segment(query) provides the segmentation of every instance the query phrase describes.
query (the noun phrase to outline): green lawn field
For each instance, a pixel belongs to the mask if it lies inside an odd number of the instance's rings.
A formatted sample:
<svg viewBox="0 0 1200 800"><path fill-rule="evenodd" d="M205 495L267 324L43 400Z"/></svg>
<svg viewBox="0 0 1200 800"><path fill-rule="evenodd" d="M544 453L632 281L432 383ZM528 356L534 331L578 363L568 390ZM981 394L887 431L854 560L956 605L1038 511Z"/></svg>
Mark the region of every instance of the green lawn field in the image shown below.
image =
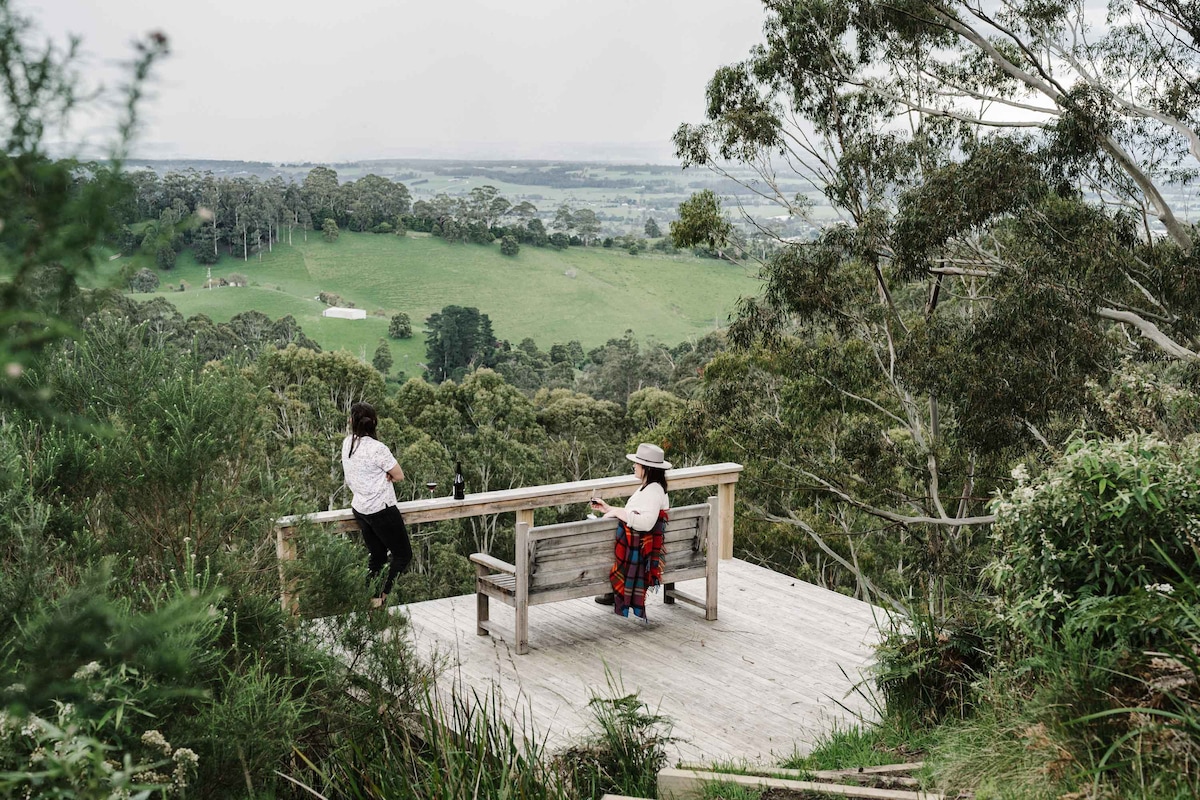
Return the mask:
<svg viewBox="0 0 1200 800"><path fill-rule="evenodd" d="M413 374L411 364L425 356L420 330L426 317L449 304L477 307L491 317L496 335L514 343L531 336L541 348L577 339L587 348L597 346L631 328L640 340L654 339L672 345L724 325L738 297L758 293L762 284L750 269L688 255L631 255L619 250L596 248L553 249L524 247L514 259L500 255L497 245L452 244L426 235L386 236L344 232L336 243L327 243L311 232L306 243L294 233L293 245L277 244L272 252L245 262L225 256L211 271L215 279L239 272L249 278L249 287L202 289L206 270L185 253L174 270L160 273L160 293L186 316L203 313L221 322L244 310L256 309L275 319L289 313L326 349L344 349L369 360L393 313L402 310L412 317L415 338L391 344L397 368ZM366 321L322 318L323 304L315 299L320 291L333 292L369 312ZM189 285L188 291L177 291L181 281ZM119 270L121 259L110 266Z"/></svg>

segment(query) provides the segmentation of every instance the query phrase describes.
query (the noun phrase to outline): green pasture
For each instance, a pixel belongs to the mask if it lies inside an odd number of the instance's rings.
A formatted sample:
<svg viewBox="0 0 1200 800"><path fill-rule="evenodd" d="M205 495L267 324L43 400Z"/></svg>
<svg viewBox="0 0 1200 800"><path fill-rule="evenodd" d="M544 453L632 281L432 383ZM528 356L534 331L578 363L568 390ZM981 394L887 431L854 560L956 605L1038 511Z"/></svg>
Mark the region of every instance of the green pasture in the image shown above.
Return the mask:
<svg viewBox="0 0 1200 800"><path fill-rule="evenodd" d="M629 254L616 249L572 248L563 251L525 246L514 259L500 255L497 245L452 244L426 235L388 236L345 233L332 245L311 232L307 242L293 233L293 245L278 244L271 253L245 261L224 256L211 270L215 279L239 272L249 279L249 287L202 289L206 270L185 253L174 270L160 273L160 292L186 316L204 313L219 323L244 310L256 309L275 319L290 313L325 349L343 349L369 359L395 311L409 313L416 334L412 340L391 343L397 369L414 372L408 365L424 358L424 345L420 330L426 317L447 305L475 306L491 317L496 335L516 343L529 336L543 348L575 339L591 348L632 329L640 340L655 339L672 345L724 325L738 297L757 293L761 285L752 270L689 255ZM316 298L320 291L333 292L369 313L366 321L322 318L324 307ZM181 281L190 286L185 292L177 291ZM123 258L107 269L118 270Z"/></svg>

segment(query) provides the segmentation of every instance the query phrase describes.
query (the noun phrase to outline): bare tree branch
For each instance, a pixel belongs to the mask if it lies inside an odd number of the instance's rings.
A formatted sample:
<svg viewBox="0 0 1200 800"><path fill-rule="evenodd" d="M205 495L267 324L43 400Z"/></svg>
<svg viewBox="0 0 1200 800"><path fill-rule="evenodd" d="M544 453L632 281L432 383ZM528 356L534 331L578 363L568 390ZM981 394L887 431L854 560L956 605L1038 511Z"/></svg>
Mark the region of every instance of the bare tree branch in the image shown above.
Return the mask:
<svg viewBox="0 0 1200 800"><path fill-rule="evenodd" d="M767 521L789 525L803 530L821 550L850 572L861 584L896 610L905 615L910 615L907 607L878 588L856 567L832 549L810 525L790 511L787 517L783 517L752 507L752 511Z"/></svg>
<svg viewBox="0 0 1200 800"><path fill-rule="evenodd" d="M1160 348L1164 353L1181 360L1200 360L1200 355L1173 340L1159 329L1157 325L1138 314L1131 311L1123 311L1106 307L1099 307L1095 312L1099 317L1124 323L1134 326L1142 336L1148 339Z"/></svg>

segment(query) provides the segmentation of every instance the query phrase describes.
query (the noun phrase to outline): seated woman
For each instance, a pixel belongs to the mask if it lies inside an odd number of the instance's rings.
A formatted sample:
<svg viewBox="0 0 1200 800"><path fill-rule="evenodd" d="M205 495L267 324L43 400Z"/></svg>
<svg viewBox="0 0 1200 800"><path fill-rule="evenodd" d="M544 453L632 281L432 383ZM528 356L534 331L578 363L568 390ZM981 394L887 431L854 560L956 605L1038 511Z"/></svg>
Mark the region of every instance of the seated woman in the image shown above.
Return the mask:
<svg viewBox="0 0 1200 800"><path fill-rule="evenodd" d="M663 449L655 445L642 442L635 453L626 456L634 464L634 473L641 481L641 486L629 499L624 508L616 508L599 499L593 499L591 505L606 518L615 518L618 522L615 546L615 563L609 575L613 593L596 598L597 602L614 604L614 612L627 617L631 608L638 618L646 619L645 590L661 584L663 552L663 528L668 518L669 502L665 472L673 466L664 459Z"/></svg>

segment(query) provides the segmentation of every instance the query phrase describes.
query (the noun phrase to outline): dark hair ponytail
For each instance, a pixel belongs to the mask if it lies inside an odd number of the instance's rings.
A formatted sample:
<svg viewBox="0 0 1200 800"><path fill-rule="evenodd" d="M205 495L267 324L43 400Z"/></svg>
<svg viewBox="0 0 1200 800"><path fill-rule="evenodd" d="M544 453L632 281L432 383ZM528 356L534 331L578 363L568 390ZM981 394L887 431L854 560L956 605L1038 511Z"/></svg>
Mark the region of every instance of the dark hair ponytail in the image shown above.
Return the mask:
<svg viewBox="0 0 1200 800"><path fill-rule="evenodd" d="M359 439L365 436L374 438L378 422L375 410L368 402L356 402L350 408L350 428L352 436L350 449L348 455L352 456Z"/></svg>

